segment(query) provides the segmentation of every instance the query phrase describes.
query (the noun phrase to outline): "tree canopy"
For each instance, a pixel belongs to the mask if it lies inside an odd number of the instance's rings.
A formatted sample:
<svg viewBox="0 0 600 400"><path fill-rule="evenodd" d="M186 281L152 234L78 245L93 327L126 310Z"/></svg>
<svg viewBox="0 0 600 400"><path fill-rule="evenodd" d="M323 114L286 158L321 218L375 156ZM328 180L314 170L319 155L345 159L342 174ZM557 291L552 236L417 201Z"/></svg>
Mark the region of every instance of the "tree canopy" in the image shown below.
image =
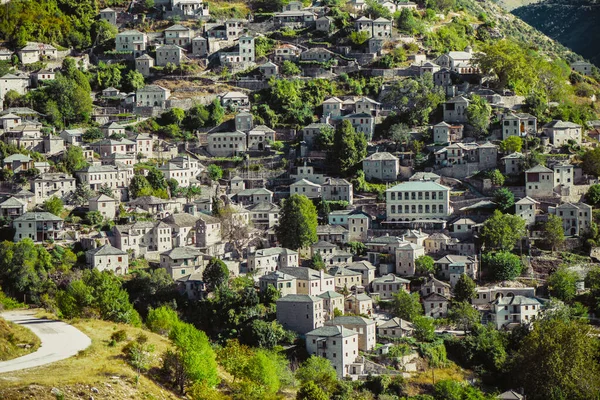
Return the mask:
<svg viewBox="0 0 600 400"><path fill-rule="evenodd" d="M487 249L512 250L517 242L525 235L525 221L518 216L507 214L503 214L497 209L492 216L484 224L482 228L481 235L484 244Z"/></svg>
<svg viewBox="0 0 600 400"><path fill-rule="evenodd" d="M317 236L316 232L317 224L317 212L315 206L306 196L295 194L284 200L280 215L279 224L276 228L276 233L278 240L283 247L295 250L317 242Z"/></svg>

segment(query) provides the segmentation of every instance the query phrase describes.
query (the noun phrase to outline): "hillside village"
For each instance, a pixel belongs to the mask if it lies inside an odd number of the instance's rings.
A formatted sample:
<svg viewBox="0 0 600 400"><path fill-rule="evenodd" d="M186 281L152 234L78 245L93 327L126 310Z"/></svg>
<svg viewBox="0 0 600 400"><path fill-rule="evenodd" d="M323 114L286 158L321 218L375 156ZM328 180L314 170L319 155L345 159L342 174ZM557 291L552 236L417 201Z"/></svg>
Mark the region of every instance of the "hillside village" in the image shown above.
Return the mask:
<svg viewBox="0 0 600 400"><path fill-rule="evenodd" d="M76 295L66 308L72 281L89 282L86 269L116 276L142 318L161 306L174 306L182 320L193 324L221 347L233 339L255 348L292 347L296 365L312 355L329 361L337 379L372 383L374 379L410 380L420 373L440 366L430 354L442 352L462 367L479 371L466 387L484 385L489 399L554 399L532 379L507 379L503 368L465 355L464 340L534 330L534 324L560 312L593 319L598 309L599 278L600 126L596 96L600 94L600 71L575 55L565 61L510 40L495 19L464 6L388 1L275 2L277 9L254 8L243 18L212 14L223 4L194 0L153 0L97 9L91 45L84 50L28 40L17 48L11 39L1 50L0 111L0 207L3 226L1 255L18 246L47 250L54 261L35 274L52 283L34 289L0 260L0 280L4 292L71 318L94 316ZM142 276L158 276L160 270L167 288L134 301ZM374 393L380 399L432 394L443 399L434 378L432 389ZM316 387L326 397L301 397L309 384L303 381L296 399L336 398L332 388ZM232 385L228 393L235 398L255 398ZM102 315L103 319L132 323L135 319ZM50 264L63 265L59 274Z"/></svg>

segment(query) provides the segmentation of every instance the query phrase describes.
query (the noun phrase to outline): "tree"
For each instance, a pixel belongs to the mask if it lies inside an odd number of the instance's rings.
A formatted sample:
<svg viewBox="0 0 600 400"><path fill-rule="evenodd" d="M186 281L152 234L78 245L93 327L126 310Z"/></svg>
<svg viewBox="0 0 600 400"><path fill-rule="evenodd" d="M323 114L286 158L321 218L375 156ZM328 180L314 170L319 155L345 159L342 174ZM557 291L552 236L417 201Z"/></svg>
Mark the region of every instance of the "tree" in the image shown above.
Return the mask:
<svg viewBox="0 0 600 400"><path fill-rule="evenodd" d="M12 90L7 91L4 97L4 107L7 108L14 107L19 104L19 103L23 96L15 90L11 89Z"/></svg>
<svg viewBox="0 0 600 400"><path fill-rule="evenodd" d="M472 95L471 100L466 110L467 118L469 123L475 130L479 135L485 134L490 124L491 112L492 112L491 107L487 101L483 98L477 95Z"/></svg>
<svg viewBox="0 0 600 400"><path fill-rule="evenodd" d="M473 328L477 324L481 321L481 317L478 310L477 310L469 303L465 301L460 302L453 302L449 310L448 314L448 318L452 321L457 324L458 327L462 328L465 333Z"/></svg>
<svg viewBox="0 0 600 400"><path fill-rule="evenodd" d="M431 114L437 109L439 105L445 101L445 94L442 87L434 84L432 73L426 73L419 77L401 80L393 84L386 93L385 97L385 101L394 105L407 123L411 125L424 125L428 123ZM412 15L411 11L405 8L402 13L408 12Z"/></svg>
<svg viewBox="0 0 600 400"><path fill-rule="evenodd" d="M154 168L150 168L146 177L147 180L151 187L155 190L167 189L168 185L162 172L158 168L152 167Z"/></svg>
<svg viewBox="0 0 600 400"><path fill-rule="evenodd" d="M326 270L326 266L325 262L324 262L320 252L315 252L315 253L312 258L311 263L311 268L317 270Z"/></svg>
<svg viewBox="0 0 600 400"><path fill-rule="evenodd" d="M418 22L415 18L412 10L403 7L398 17L397 22L397 27L399 31L403 33L412 35L416 33Z"/></svg>
<svg viewBox="0 0 600 400"><path fill-rule="evenodd" d="M225 206L220 212L219 216L221 223L221 234L223 241L232 245L238 256L242 256L243 249L245 248L252 238L252 229L244 218L244 214L242 214L235 208L231 206Z"/></svg>
<svg viewBox="0 0 600 400"><path fill-rule="evenodd" d="M82 184L78 184L76 188L71 197L71 201L72 203L81 207L85 205L89 200L91 198L94 196L94 192L90 188L88 185Z"/></svg>
<svg viewBox="0 0 600 400"><path fill-rule="evenodd" d="M285 76L297 76L301 75L302 71L301 70L296 64L291 61L287 60L286 59L283 63L282 68L282 74Z"/></svg>
<svg viewBox="0 0 600 400"><path fill-rule="evenodd" d="M294 194L284 201L281 209L279 223L275 230L278 240L282 247L296 250L310 245L317 242L318 238L316 233L317 223L317 214L315 206L306 196L302 195Z"/></svg>
<svg viewBox="0 0 600 400"><path fill-rule="evenodd" d="M92 34L95 39L96 43L100 45L110 40L114 40L118 32L118 28L107 21L103 20L99 20L94 22L92 26Z"/></svg>
<svg viewBox="0 0 600 400"><path fill-rule="evenodd" d="M586 399L596 398L600 390L600 370L597 360L597 339L593 336L591 326L575 321L568 321L556 318L537 320L533 326L533 330L523 339L516 357L514 365L514 371L511 375L520 386L524 387L528 399L537 400Z"/></svg>
<svg viewBox="0 0 600 400"><path fill-rule="evenodd" d="M410 136L411 130L407 125L402 123L398 123L391 126L389 130L389 134L391 139L397 146L401 144L405 144L409 143L411 139L411 134Z"/></svg>
<svg viewBox="0 0 600 400"><path fill-rule="evenodd" d="M303 384L309 382L313 382L328 394L332 392L337 382L337 374L335 370L328 359L312 355L304 362L303 362L296 372L296 378Z"/></svg>
<svg viewBox="0 0 600 400"><path fill-rule="evenodd" d="M308 381L302 385L298 391L296 396L296 400L328 400L329 396L318 386L312 381Z"/></svg>
<svg viewBox="0 0 600 400"><path fill-rule="evenodd" d="M210 290L214 290L227 282L229 277L229 270L226 264L221 260L213 257L209 263L203 273L202 278Z"/></svg>
<svg viewBox="0 0 600 400"><path fill-rule="evenodd" d="M498 206L501 211L506 212L514 206L515 200L514 194L507 188L503 187L498 189L494 192L494 201Z"/></svg>
<svg viewBox="0 0 600 400"><path fill-rule="evenodd" d="M102 194L105 195L109 197L113 197L114 199L114 194L112 188L107 184L102 184L98 189L98 194Z"/></svg>
<svg viewBox="0 0 600 400"><path fill-rule="evenodd" d="M82 136L83 141L86 143L90 143L98 141L104 138L104 133L98 128L94 127L86 130L86 131Z"/></svg>
<svg viewBox="0 0 600 400"><path fill-rule="evenodd" d="M551 247L553 251L561 246L565 240L564 230L563 223L562 219L558 216L552 214L548 214L548 220L544 224L543 228L544 236L544 241Z"/></svg>
<svg viewBox="0 0 600 400"><path fill-rule="evenodd" d="M523 142L523 140L518 136L511 136L503 140L500 144L500 150L506 154L510 154L516 152L520 152L522 148Z"/></svg>
<svg viewBox="0 0 600 400"><path fill-rule="evenodd" d="M505 176L497 169L487 171L484 175L484 177L490 179L492 184L497 186L501 186L504 185L505 180Z"/></svg>
<svg viewBox="0 0 600 400"><path fill-rule="evenodd" d="M507 214L503 214L497 209L493 214L484 224L481 231L481 236L484 244L487 249L496 249L509 251L513 249L516 242L525 236L525 221L518 216Z"/></svg>
<svg viewBox="0 0 600 400"><path fill-rule="evenodd" d="M144 87L145 83L144 76L139 72L135 70L130 70L126 75L123 87L126 91L133 92Z"/></svg>
<svg viewBox="0 0 600 400"><path fill-rule="evenodd" d="M551 275L548 280L548 287L552 296L566 302L571 302L575 297L577 293L577 283L579 280L579 275L574 271L570 270L565 267L561 267Z"/></svg>
<svg viewBox="0 0 600 400"><path fill-rule="evenodd" d="M76 171L84 169L88 164L85 160L81 146L71 146L67 148L67 149L64 155L64 161L65 167L68 172L72 173Z"/></svg>
<svg viewBox="0 0 600 400"><path fill-rule="evenodd" d="M139 334L135 341L127 344L122 351L126 357L130 365L137 370L136 383L139 383L139 377L141 372L147 371L150 367L153 360L154 345L147 343L148 337L143 334Z"/></svg>
<svg viewBox="0 0 600 400"><path fill-rule="evenodd" d="M207 168L208 177L213 181L217 181L221 179L223 175L223 170L218 165L214 164L210 164Z"/></svg>
<svg viewBox="0 0 600 400"><path fill-rule="evenodd" d="M484 253L482 257L483 266L484 264L491 273L492 277L497 281L508 280L513 280L521 274L523 266L519 257L507 251L496 252Z"/></svg>
<svg viewBox="0 0 600 400"><path fill-rule="evenodd" d="M362 46L368 40L370 36L368 32L364 31L354 31L350 33L350 39L353 44L357 46Z"/></svg>
<svg viewBox="0 0 600 400"><path fill-rule="evenodd" d="M419 316L414 317L413 321L414 335L417 340L425 342L430 342L434 340L435 336L435 326L433 318L426 316Z"/></svg>
<svg viewBox="0 0 600 400"><path fill-rule="evenodd" d="M334 138L334 146L331 153L332 160L342 173L345 174L353 167L364 159L367 153L367 142L365 137L362 133L357 133L349 120L343 120L341 124L339 124L335 131Z"/></svg>
<svg viewBox="0 0 600 400"><path fill-rule="evenodd" d="M43 203L43 207L44 211L46 211L60 217L63 211L63 207L64 205L61 199L55 196L52 196L51 198L47 200Z"/></svg>
<svg viewBox="0 0 600 400"><path fill-rule="evenodd" d="M587 151L583 154L582 159L583 163L582 164L582 168L586 174L590 174L596 176L600 176L600 146L595 148Z"/></svg>
<svg viewBox="0 0 600 400"><path fill-rule="evenodd" d="M476 293L475 289L477 284L466 274L462 274L456 283L453 290L454 296L454 300L458 302L470 302L473 297L475 297Z"/></svg>
<svg viewBox="0 0 600 400"><path fill-rule="evenodd" d="M219 99L215 99L211 105L210 108L210 123L213 127L214 126L221 124L223 120L225 113L225 111L220 102Z"/></svg>
<svg viewBox="0 0 600 400"><path fill-rule="evenodd" d="M597 207L600 203L600 184L593 184L595 185L591 185L586 194L586 201L591 205L595 207Z"/></svg>
<svg viewBox="0 0 600 400"><path fill-rule="evenodd" d="M423 255L418 257L415 261L415 270L417 274L426 275L435 272L434 260L431 256Z"/></svg>
<svg viewBox="0 0 600 400"><path fill-rule="evenodd" d="M185 116L185 112L183 109L174 107L163 113L162 113L161 117L162 125L168 125L172 124L180 126Z"/></svg>
<svg viewBox="0 0 600 400"><path fill-rule="evenodd" d="M334 145L334 140L335 130L331 127L327 126L321 128L319 133L315 139L315 147L320 150L325 151L331 151Z"/></svg>
<svg viewBox="0 0 600 400"><path fill-rule="evenodd" d="M193 325L180 322L172 328L169 337L175 347L175 351L169 351L164 358L163 370L169 375L180 391L183 395L186 384L195 383L203 383L210 387L214 387L219 381L217 370L216 356L205 333L196 329Z"/></svg>
<svg viewBox="0 0 600 400"><path fill-rule="evenodd" d="M165 306L160 307L155 309L150 308L148 315L146 319L146 324L149 329L153 332L168 337L173 327L179 322L179 318L176 311L170 308Z"/></svg>
<svg viewBox="0 0 600 400"><path fill-rule="evenodd" d="M153 191L151 186L147 179L142 175L135 175L132 179L129 186L129 192L132 198L137 198L139 197L152 195Z"/></svg>
<svg viewBox="0 0 600 400"><path fill-rule="evenodd" d="M98 211L90 211L86 213L85 218L85 222L90 225L95 226L100 225L104 219L103 215Z"/></svg>
<svg viewBox="0 0 600 400"><path fill-rule="evenodd" d="M393 295L392 306L392 312L395 316L405 320L412 321L423 313L423 309L420 300L419 294L416 292L411 294L404 290L401 290Z"/></svg>

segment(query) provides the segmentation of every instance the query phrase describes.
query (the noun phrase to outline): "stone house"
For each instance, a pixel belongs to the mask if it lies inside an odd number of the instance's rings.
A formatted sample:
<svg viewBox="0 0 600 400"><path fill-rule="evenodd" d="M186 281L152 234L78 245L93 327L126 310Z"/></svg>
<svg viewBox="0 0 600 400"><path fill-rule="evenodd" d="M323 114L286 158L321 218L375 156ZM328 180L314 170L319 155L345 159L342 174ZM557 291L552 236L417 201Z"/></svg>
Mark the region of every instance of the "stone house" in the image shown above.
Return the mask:
<svg viewBox="0 0 600 400"><path fill-rule="evenodd" d="M463 125L451 125L445 122L441 122L433 126L433 139L434 143L439 143L444 144L448 143L450 144L454 142L459 141L463 138Z"/></svg>
<svg viewBox="0 0 600 400"><path fill-rule="evenodd" d="M203 57L207 56L209 52L208 45L208 40L205 38L201 36L197 36L192 39L192 55L195 56L199 57Z"/></svg>
<svg viewBox="0 0 600 400"><path fill-rule="evenodd" d="M15 231L13 241L17 242L27 238L31 239L36 243L61 239L60 238L60 233L63 232L64 226L63 219L48 212L26 212L26 213L14 219L12 223L12 226Z"/></svg>
<svg viewBox="0 0 600 400"><path fill-rule="evenodd" d="M452 286L455 281L464 273L474 280L478 279L478 262L477 258L473 256L451 255L447 255L434 262L439 275L439 276L446 280L450 281Z"/></svg>
<svg viewBox="0 0 600 400"><path fill-rule="evenodd" d="M89 211L98 211L104 218L111 219L115 219L119 214L119 206L120 202L113 198L103 194L93 197L89 199Z"/></svg>
<svg viewBox="0 0 600 400"><path fill-rule="evenodd" d="M432 293L427 295L422 298L423 306L425 315L434 318L444 318L447 316L448 308L450 302L448 298L442 295L436 293Z"/></svg>
<svg viewBox="0 0 600 400"><path fill-rule="evenodd" d="M250 213L250 220L254 228L259 229L273 229L279 222L280 207L275 204L271 202L258 202L247 207L247 209Z"/></svg>
<svg viewBox="0 0 600 400"><path fill-rule="evenodd" d="M316 296L304 294L289 294L278 299L276 303L276 307L277 321L286 329L291 330L300 334L305 334L324 325L324 316L323 299Z"/></svg>
<svg viewBox="0 0 600 400"><path fill-rule="evenodd" d="M172 231L171 227L163 222L138 221L131 224L115 225L112 230L113 234L114 246L124 251L131 251L134 257L142 256L149 252L164 252L172 248Z"/></svg>
<svg viewBox="0 0 600 400"><path fill-rule="evenodd" d="M507 175L518 175L523 172L525 157L522 153L515 152L501 158L501 163L503 167L503 172Z"/></svg>
<svg viewBox="0 0 600 400"><path fill-rule="evenodd" d="M123 52L131 52L135 59L145 53L146 47L148 41L147 34L136 30L129 30L118 33L115 40L116 47L116 51Z"/></svg>
<svg viewBox="0 0 600 400"><path fill-rule="evenodd" d="M30 189L35 195L35 204L41 204L45 201L54 196L60 199L65 200L76 190L76 180L72 175L65 173L46 173L40 175L32 180L30 183Z"/></svg>
<svg viewBox="0 0 600 400"><path fill-rule="evenodd" d="M242 107L242 108L251 106L248 95L244 93L235 91L230 91L220 96L220 100L223 107L238 108Z"/></svg>
<svg viewBox="0 0 600 400"><path fill-rule="evenodd" d="M220 132L209 134L207 138L208 142L208 147L207 149L210 154L215 157L228 157L236 155L247 150L246 143L246 134L243 132L237 131L235 132Z"/></svg>
<svg viewBox="0 0 600 400"><path fill-rule="evenodd" d="M258 125L250 130L247 135L247 144L248 150L260 151L264 151L270 143L275 142L275 136L276 132L272 129L264 125Z"/></svg>
<svg viewBox="0 0 600 400"><path fill-rule="evenodd" d="M413 325L411 322L394 317L378 326L377 329L377 335L382 336L394 338L411 337L414 331Z"/></svg>
<svg viewBox="0 0 600 400"><path fill-rule="evenodd" d="M365 261L358 261L348 264L346 268L352 271L358 272L362 274L361 283L363 287L370 287L371 283L375 278L375 274L376 268L369 261L363 260Z"/></svg>
<svg viewBox="0 0 600 400"><path fill-rule="evenodd" d="M322 189L321 185L312 182L306 179L300 179L300 180L290 185L290 195L297 194L304 195L309 198L322 198Z"/></svg>
<svg viewBox="0 0 600 400"><path fill-rule="evenodd" d="M13 219L19 217L27 212L27 203L24 201L16 197L9 197L0 202L0 216L9 219Z"/></svg>
<svg viewBox="0 0 600 400"><path fill-rule="evenodd" d="M333 129L332 125L325 123L312 123L302 128L300 132L304 142L306 142L307 146L312 147L315 142L316 138L320 135L322 129Z"/></svg>
<svg viewBox="0 0 600 400"><path fill-rule="evenodd" d="M353 271L340 266L336 266L328 269L328 273L334 277L335 281L335 286L337 290L349 289L361 285L362 278L362 274L359 272Z"/></svg>
<svg viewBox="0 0 600 400"><path fill-rule="evenodd" d="M324 326L306 333L306 348L309 355L313 355L325 358L329 360L336 371L339 379L349 375L356 375L362 372L362 365L356 362L359 355L358 342L358 333L340 326Z"/></svg>
<svg viewBox="0 0 600 400"><path fill-rule="evenodd" d="M345 311L355 314L367 315L371 315L373 311L373 301L371 297L364 293L360 293L356 294L349 295L345 300Z"/></svg>
<svg viewBox="0 0 600 400"><path fill-rule="evenodd" d="M291 44L285 43L277 46L275 49L274 61L279 63L283 63L285 61L290 61L294 62L298 60L302 52L302 50L296 46Z"/></svg>
<svg viewBox="0 0 600 400"><path fill-rule="evenodd" d="M333 27L333 22L330 16L323 16L316 19L316 29L317 31L326 32L330 32L332 25Z"/></svg>
<svg viewBox="0 0 600 400"><path fill-rule="evenodd" d="M593 66L592 64L587 62L581 61L575 61L570 64L571 70L579 73L586 76L590 76L592 74Z"/></svg>
<svg viewBox="0 0 600 400"><path fill-rule="evenodd" d="M511 136L524 137L528 135L535 135L537 131L537 118L527 113L512 113L512 112L503 116L501 121L502 131L502 140L504 140Z"/></svg>
<svg viewBox="0 0 600 400"><path fill-rule="evenodd" d="M492 305L493 309L490 315L490 322L494 323L497 329L509 329L521 324L529 324L537 317L541 310L541 304L537 299L518 295L514 296L503 296L493 301Z"/></svg>
<svg viewBox="0 0 600 400"><path fill-rule="evenodd" d="M310 268L300 267L293 266L295 267L283 267L279 270L285 273L296 277L297 283L297 287L296 292L299 294L307 294L313 296L317 296L325 292L335 290L335 284L334 277L324 272L323 270L317 271Z"/></svg>
<svg viewBox="0 0 600 400"><path fill-rule="evenodd" d="M312 48L308 50L301 53L300 56L301 61L327 62L328 61L335 57L335 54L331 51L324 48Z"/></svg>
<svg viewBox="0 0 600 400"><path fill-rule="evenodd" d="M317 296L323 299L323 305L325 313L324 321L332 320L335 316L335 312L336 308L339 312L344 312L344 296L341 294L334 291L328 291L321 294Z"/></svg>
<svg viewBox="0 0 600 400"><path fill-rule="evenodd" d="M170 96L170 90L169 90L158 85L146 85L145 87L141 88L136 91L136 102L138 106L147 107L153 107L166 108L166 102Z"/></svg>
<svg viewBox="0 0 600 400"><path fill-rule="evenodd" d="M517 295L531 298L535 297L535 287L514 287L497 286L493 286L478 287L475 289L476 295L471 299L471 303L477 307L481 306L485 308L493 301L502 297L513 297Z"/></svg>
<svg viewBox="0 0 600 400"><path fill-rule="evenodd" d="M184 212L182 213L173 213L162 219L162 221L171 227L172 231L172 248L188 246L195 246L197 242L197 232L196 228L199 217L194 215Z"/></svg>
<svg viewBox="0 0 600 400"><path fill-rule="evenodd" d="M117 12L114 10L110 8L105 8L101 10L100 9L99 16L100 20L103 20L107 22L112 25L116 26L117 24Z"/></svg>
<svg viewBox="0 0 600 400"><path fill-rule="evenodd" d="M254 273L258 276L262 276L274 271L289 267L297 267L299 264L299 257L297 252L295 251L280 247L273 247L275 248L260 249L248 256L248 270Z"/></svg>
<svg viewBox="0 0 600 400"><path fill-rule="evenodd" d="M567 144L571 141L578 144L581 144L582 138L582 126L571 122L558 120L553 120L543 126L543 137L547 137L550 144L555 147L560 147Z"/></svg>
<svg viewBox="0 0 600 400"><path fill-rule="evenodd" d="M342 226L338 225L317 225L317 236L319 241L326 241L338 244L340 245L348 242L348 230Z"/></svg>
<svg viewBox="0 0 600 400"><path fill-rule="evenodd" d="M327 201L346 201L350 204L354 203L353 202L353 187L351 183L344 179L340 178L326 178L325 182L321 185L322 193L322 198Z"/></svg>
<svg viewBox="0 0 600 400"><path fill-rule="evenodd" d="M430 275L429 280L425 284L421 286L419 292L422 297L425 297L430 294L434 293L438 294L447 298L451 298L451 287L448 283L441 281Z"/></svg>
<svg viewBox="0 0 600 400"><path fill-rule="evenodd" d="M165 66L170 63L179 66L185 58L185 51L182 47L175 45L164 45L156 48L156 66Z"/></svg>
<svg viewBox="0 0 600 400"><path fill-rule="evenodd" d="M101 272L106 270L111 271L116 275L124 275L128 273L129 261L129 254L125 251L116 248L109 244L86 251L86 261L88 265L100 271Z"/></svg>
<svg viewBox="0 0 600 400"><path fill-rule="evenodd" d="M160 267L166 270L169 275L175 280L187 275L194 273L202 273L204 269L204 255L198 248L192 247L174 247L173 249L160 253Z"/></svg>
<svg viewBox="0 0 600 400"><path fill-rule="evenodd" d="M527 196L515 202L515 215L519 216L525 220L527 226L532 226L535 222L536 212L537 208L540 203L532 198Z"/></svg>
<svg viewBox="0 0 600 400"><path fill-rule="evenodd" d="M262 64L258 67L259 71L263 77L263 78L267 80L273 76L278 76L279 74L279 66L269 61Z"/></svg>
<svg viewBox="0 0 600 400"><path fill-rule="evenodd" d="M362 165L365 177L368 181L375 179L383 182L396 181L399 173L399 159L390 153L386 152L377 152L364 159Z"/></svg>
<svg viewBox="0 0 600 400"><path fill-rule="evenodd" d="M404 279L392 274L388 274L373 280L371 285L373 290L372 294L373 296L377 295L382 300L388 300L392 299L394 294L402 290L409 292L409 287L410 281Z"/></svg>
<svg viewBox="0 0 600 400"><path fill-rule="evenodd" d="M443 108L443 117L444 121L454 122L459 123L464 123L468 122L466 110L470 103L469 100L462 96L458 96L451 99L444 103Z"/></svg>
<svg viewBox="0 0 600 400"><path fill-rule="evenodd" d="M339 316L325 322L325 326L340 326L358 333L358 348L362 351L370 351L374 349L376 344L376 322L373 320L358 316Z"/></svg>
<svg viewBox="0 0 600 400"><path fill-rule="evenodd" d="M51 59L53 60L57 59L58 51L53 45L34 42L28 42L26 46L17 51L17 53L22 64L31 64L43 60Z"/></svg>
<svg viewBox="0 0 600 400"><path fill-rule="evenodd" d="M407 242L395 248L395 255L396 263L395 270L396 274L407 276L411 276L415 275L415 260L421 256L425 255L425 251L423 246L411 242Z"/></svg>
<svg viewBox="0 0 600 400"><path fill-rule="evenodd" d="M135 62L136 70L140 73L145 77L151 76L151 68L153 68L155 64L154 58L146 54L144 54L135 58Z"/></svg>
<svg viewBox="0 0 600 400"><path fill-rule="evenodd" d="M187 47L191 44L192 30L183 26L179 24L176 24L164 30L164 40L166 45L174 45L180 47Z"/></svg>
<svg viewBox="0 0 600 400"><path fill-rule="evenodd" d="M197 246L205 250L207 254L212 256L220 254L222 248L221 241L222 240L221 233L221 223L219 219L209 215L200 213L196 216L200 217L196 223L196 240Z"/></svg>
<svg viewBox="0 0 600 400"><path fill-rule="evenodd" d="M29 86L30 80L29 75L14 73L16 74L8 73L0 77L0 99L3 106L4 99L7 93L12 90L22 95L26 94Z"/></svg>
<svg viewBox="0 0 600 400"><path fill-rule="evenodd" d="M444 219L452 214L452 209L449 202L450 192L450 188L434 182L422 181L413 181L411 182L404 182L386 190L386 219L389 221L398 221L416 219L434 219L439 218Z"/></svg>
<svg viewBox="0 0 600 400"><path fill-rule="evenodd" d="M10 170L15 173L23 171L30 169L34 167L34 161L30 156L18 153L5 157L2 161L2 168Z"/></svg>
<svg viewBox="0 0 600 400"><path fill-rule="evenodd" d="M273 192L265 188L257 188L255 189L246 189L239 192L235 195L237 202L243 205L257 204L261 202L267 202L269 203L273 201Z"/></svg>
<svg viewBox="0 0 600 400"><path fill-rule="evenodd" d="M564 234L567 236L581 236L587 232L590 228L592 223L592 207L584 203L564 203L554 207L552 206L548 207L548 214L552 214L557 216L562 219L563 223Z"/></svg>
<svg viewBox="0 0 600 400"><path fill-rule="evenodd" d="M260 290L264 293L267 290L268 286L272 286L280 292L281 297L284 297L288 295L295 295L297 286L296 279L294 276L284 273L280 271L274 271L269 273L258 278Z"/></svg>
<svg viewBox="0 0 600 400"><path fill-rule="evenodd" d="M526 196L535 198L538 197L548 197L552 196L554 187L554 171L542 165L538 165L525 171L525 190Z"/></svg>

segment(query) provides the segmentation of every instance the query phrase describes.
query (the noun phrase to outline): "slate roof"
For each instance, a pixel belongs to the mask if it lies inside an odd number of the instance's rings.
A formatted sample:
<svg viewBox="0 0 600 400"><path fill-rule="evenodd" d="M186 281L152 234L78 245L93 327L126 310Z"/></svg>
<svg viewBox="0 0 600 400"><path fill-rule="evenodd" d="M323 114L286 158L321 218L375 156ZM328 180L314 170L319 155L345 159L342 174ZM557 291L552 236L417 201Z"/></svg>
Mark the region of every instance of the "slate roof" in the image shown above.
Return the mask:
<svg viewBox="0 0 600 400"><path fill-rule="evenodd" d="M110 256L112 255L121 256L129 254L127 252L114 247L113 246L109 244L105 244L104 246L98 248L92 249L87 251L87 253L95 256Z"/></svg>
<svg viewBox="0 0 600 400"><path fill-rule="evenodd" d="M177 247L162 253L160 253L161 256L164 255L169 257L174 260L186 259L193 258L203 255L200 249L191 247Z"/></svg>
<svg viewBox="0 0 600 400"><path fill-rule="evenodd" d="M281 271L287 274L294 276L298 279L305 280L320 280L320 271L315 270L310 268L302 267L284 267L279 269ZM334 279L330 274L324 273L324 279Z"/></svg>

